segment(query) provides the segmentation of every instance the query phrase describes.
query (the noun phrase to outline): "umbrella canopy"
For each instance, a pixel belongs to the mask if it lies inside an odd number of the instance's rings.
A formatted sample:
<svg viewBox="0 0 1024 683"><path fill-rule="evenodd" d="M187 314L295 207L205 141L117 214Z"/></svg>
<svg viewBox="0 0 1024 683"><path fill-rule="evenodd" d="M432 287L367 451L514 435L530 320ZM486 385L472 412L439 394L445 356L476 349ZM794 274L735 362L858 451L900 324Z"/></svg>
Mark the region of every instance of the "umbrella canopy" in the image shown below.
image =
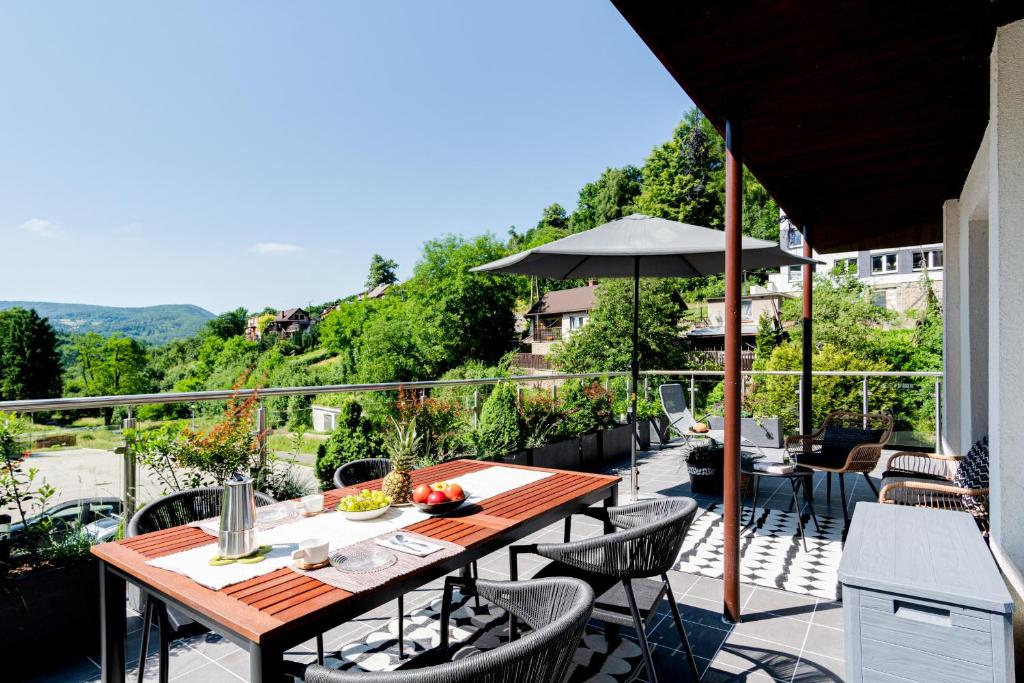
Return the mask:
<svg viewBox="0 0 1024 683"><path fill-rule="evenodd" d="M640 277L672 277L685 278L719 274L725 271L725 235L723 231L637 214L633 214L600 226L472 269L476 272L497 272L530 275L555 279L570 279L592 277L634 277L636 260L639 256ZM744 236L742 242L742 260L744 269L750 269L804 264L812 261L782 250L777 243Z"/></svg>
<svg viewBox="0 0 1024 683"><path fill-rule="evenodd" d="M725 271L725 232L639 214L633 214L600 226L472 269L473 272L493 272L528 275L556 279L570 279L590 277L630 277L634 279L631 375L632 381L630 423L636 423L639 367L637 356L639 313L639 278L644 277L669 277L684 278L719 274ZM743 265L746 269L815 263L811 260L783 251L776 243L743 236L741 244ZM638 494L636 453L639 437L635 427L631 448L631 494L635 501Z"/></svg>

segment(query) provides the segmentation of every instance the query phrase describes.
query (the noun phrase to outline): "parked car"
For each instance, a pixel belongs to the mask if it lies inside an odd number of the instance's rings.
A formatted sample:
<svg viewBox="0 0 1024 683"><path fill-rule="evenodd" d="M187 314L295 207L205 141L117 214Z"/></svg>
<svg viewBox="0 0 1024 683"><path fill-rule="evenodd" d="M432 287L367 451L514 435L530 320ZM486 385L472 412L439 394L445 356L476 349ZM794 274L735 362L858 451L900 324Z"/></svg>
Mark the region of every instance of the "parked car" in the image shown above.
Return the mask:
<svg viewBox="0 0 1024 683"><path fill-rule="evenodd" d="M84 527L84 531L91 536L94 544L104 543L112 540L116 537L122 521L122 515L114 515L107 517L102 517L88 524Z"/></svg>
<svg viewBox="0 0 1024 683"><path fill-rule="evenodd" d="M12 524L10 530L12 541L16 539L19 534L24 533L26 526L37 523L47 518L51 521L53 534L58 535L68 532L77 525L88 526L100 520L112 518L120 515L122 511L122 504L119 498L113 497L94 497L68 500L57 504L28 519L27 522L20 522Z"/></svg>

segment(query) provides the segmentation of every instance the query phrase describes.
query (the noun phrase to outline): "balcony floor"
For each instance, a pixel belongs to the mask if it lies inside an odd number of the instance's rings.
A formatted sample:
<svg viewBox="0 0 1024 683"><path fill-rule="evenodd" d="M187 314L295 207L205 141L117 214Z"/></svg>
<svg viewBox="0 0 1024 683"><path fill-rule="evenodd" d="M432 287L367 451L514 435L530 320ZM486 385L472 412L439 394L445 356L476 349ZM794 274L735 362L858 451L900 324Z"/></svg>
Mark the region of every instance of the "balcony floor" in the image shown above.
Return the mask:
<svg viewBox="0 0 1024 683"><path fill-rule="evenodd" d="M743 622L735 626L721 621L722 581L674 571L668 574L704 681L842 681L844 676L842 613L841 603L741 583ZM178 681L247 681L248 654L213 633L173 642L170 660L170 679ZM692 495L679 447L643 453L640 465L641 495ZM660 681L688 680L687 668L666 601L648 629L654 648L654 657ZM389 604L325 634L325 645L328 653L380 629L395 618L395 604ZM72 682L99 680L98 658L90 656L30 680ZM128 678L134 680L140 640L141 618L129 609ZM504 579L508 578L508 555L502 551L478 563L482 578ZM830 506L825 503L825 477L815 476L815 512L841 518L836 485ZM407 613L437 598L439 583L421 588L406 597ZM785 510L789 501L779 489L771 493L767 480L762 485L762 505ZM849 478L851 503L876 499L861 477ZM560 523L536 533L525 542L561 542L563 529ZM578 517L574 522L574 538L601 531L594 521ZM313 661L315 648L313 640L287 654L289 659ZM156 680L156 633L152 636L146 678ZM625 499L629 490L628 462L621 469L620 499ZM520 562L524 576L536 570L540 564L527 558ZM695 495L703 510L722 499ZM638 681L647 681L641 665ZM623 628L622 637L632 638L632 634ZM873 475L877 486L880 469Z"/></svg>

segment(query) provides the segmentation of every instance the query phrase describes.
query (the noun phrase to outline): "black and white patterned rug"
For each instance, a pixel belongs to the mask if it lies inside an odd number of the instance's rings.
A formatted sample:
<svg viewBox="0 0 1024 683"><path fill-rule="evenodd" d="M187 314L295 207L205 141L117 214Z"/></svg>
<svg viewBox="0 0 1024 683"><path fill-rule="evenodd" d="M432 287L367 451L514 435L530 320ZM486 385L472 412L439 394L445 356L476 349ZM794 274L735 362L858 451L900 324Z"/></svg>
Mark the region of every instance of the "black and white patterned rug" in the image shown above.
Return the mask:
<svg viewBox="0 0 1024 683"><path fill-rule="evenodd" d="M818 529L807 513L803 515L807 546L806 551L800 539L796 513L758 507L755 525L740 536L740 569L742 582L833 600L839 599L838 569L842 551L843 521L839 519L817 515ZM722 578L722 556L724 540L720 504L714 504L699 515L688 532L674 570L715 578ZM750 508L744 506L741 525L749 519Z"/></svg>
<svg viewBox="0 0 1024 683"><path fill-rule="evenodd" d="M589 625L573 658L573 664L566 680L575 683L608 683L633 680L642 668L641 650L636 642L613 633L605 633ZM455 658L468 656L497 647L507 641L507 613L482 601L478 610L473 599L455 593L455 604L459 606L452 611L450 640L464 645ZM383 627L344 645L339 652L329 653L325 665L331 668L354 671L384 671L396 668L401 662L398 657L398 619L394 618ZM441 598L413 611L405 617L405 653L408 657L439 645Z"/></svg>

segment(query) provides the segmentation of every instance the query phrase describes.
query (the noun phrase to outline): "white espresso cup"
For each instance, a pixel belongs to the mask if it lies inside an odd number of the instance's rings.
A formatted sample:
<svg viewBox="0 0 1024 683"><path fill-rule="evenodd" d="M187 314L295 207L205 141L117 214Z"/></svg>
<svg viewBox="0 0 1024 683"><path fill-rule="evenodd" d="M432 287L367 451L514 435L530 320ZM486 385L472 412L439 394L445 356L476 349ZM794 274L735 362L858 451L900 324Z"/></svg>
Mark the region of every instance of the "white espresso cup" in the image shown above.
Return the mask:
<svg viewBox="0 0 1024 683"><path fill-rule="evenodd" d="M300 561L304 564L309 565L319 564L327 561L329 553L329 542L325 539L319 538L303 539L299 544L299 549L292 552L292 559Z"/></svg>
<svg viewBox="0 0 1024 683"><path fill-rule="evenodd" d="M306 514L314 514L320 512L324 507L324 494L311 494L301 497L301 503Z"/></svg>

